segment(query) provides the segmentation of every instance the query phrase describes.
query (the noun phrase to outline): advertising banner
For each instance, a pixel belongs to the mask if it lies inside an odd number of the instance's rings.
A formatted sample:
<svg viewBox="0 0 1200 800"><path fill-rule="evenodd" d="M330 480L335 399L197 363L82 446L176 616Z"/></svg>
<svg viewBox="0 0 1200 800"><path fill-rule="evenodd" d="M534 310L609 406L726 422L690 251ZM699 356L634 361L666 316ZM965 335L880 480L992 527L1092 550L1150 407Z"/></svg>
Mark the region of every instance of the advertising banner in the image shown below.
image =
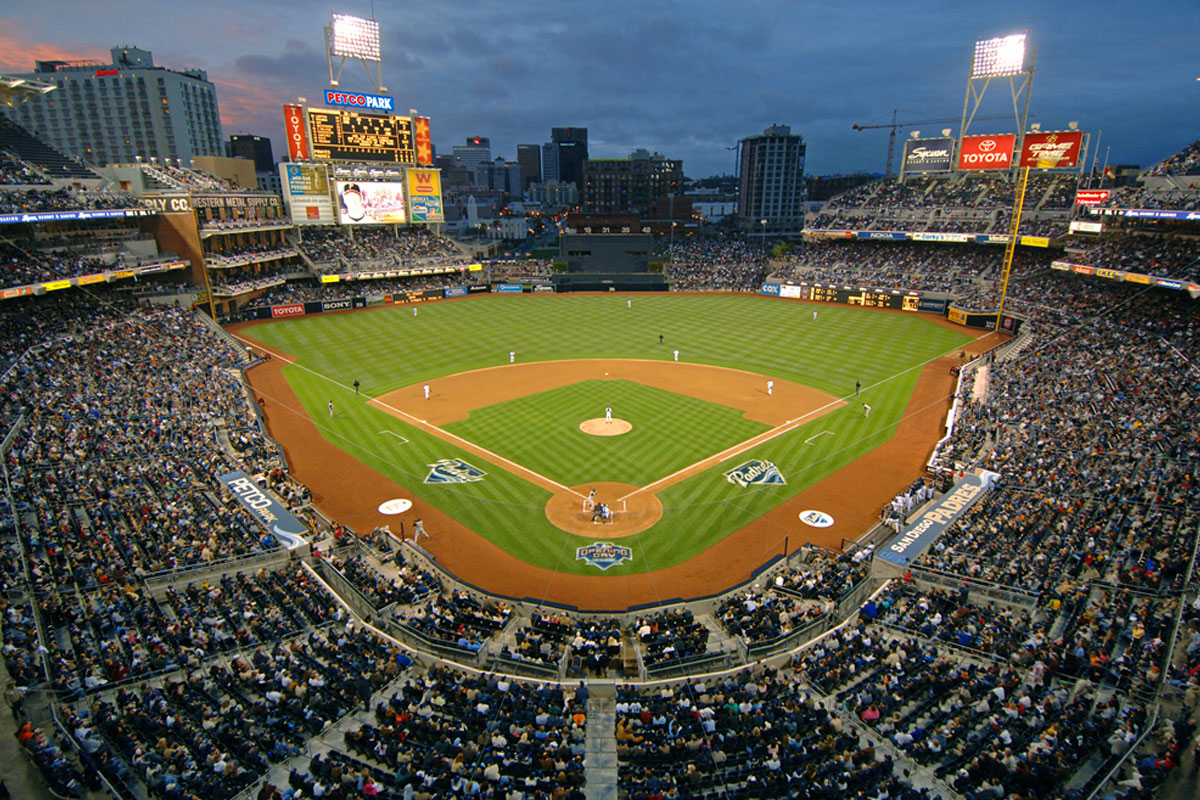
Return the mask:
<svg viewBox="0 0 1200 800"><path fill-rule="evenodd" d="M467 287L448 287L444 289L445 297L449 298L466 296L468 293Z"/></svg>
<svg viewBox="0 0 1200 800"><path fill-rule="evenodd" d="M1125 209L1122 215L1131 218L1156 219L1191 221L1200 220L1200 212L1192 211L1183 211L1156 209Z"/></svg>
<svg viewBox="0 0 1200 800"><path fill-rule="evenodd" d="M271 307L270 311L273 318L289 317L294 316L301 316L305 314L305 310L303 304L289 304L287 305L275 306Z"/></svg>
<svg viewBox="0 0 1200 800"><path fill-rule="evenodd" d="M324 312L331 311L349 309L353 307L351 298L344 299L320 302L320 311Z"/></svg>
<svg viewBox="0 0 1200 800"><path fill-rule="evenodd" d="M346 225L389 224L402 224L407 222L404 197L403 184L399 182L350 182L336 181L335 186L338 199L338 218L340 223Z"/></svg>
<svg viewBox="0 0 1200 800"><path fill-rule="evenodd" d="M966 325L967 321L967 316L965 312L956 308L950 308L948 312L948 320L959 325Z"/></svg>
<svg viewBox="0 0 1200 800"><path fill-rule="evenodd" d="M978 170L1007 169L1012 166L1012 156L1016 141L1016 134L1005 134L986 136L971 136L963 137L958 161L958 170Z"/></svg>
<svg viewBox="0 0 1200 800"><path fill-rule="evenodd" d="M1008 240L1008 234L977 234L974 238L975 243L980 244L1007 244Z"/></svg>
<svg viewBox="0 0 1200 800"><path fill-rule="evenodd" d="M909 239L916 241L966 243L972 241L973 235L964 233L920 232L908 234Z"/></svg>
<svg viewBox="0 0 1200 800"><path fill-rule="evenodd" d="M444 222L439 170L430 168L415 168L407 170L410 215L412 222Z"/></svg>
<svg viewBox="0 0 1200 800"><path fill-rule="evenodd" d="M760 288L760 294L779 296L780 294L780 285L773 283L763 283Z"/></svg>
<svg viewBox="0 0 1200 800"><path fill-rule="evenodd" d="M521 284L502 283L497 285L496 290L499 293L521 293L523 289Z"/></svg>
<svg viewBox="0 0 1200 800"><path fill-rule="evenodd" d="M394 98L386 96L325 90L325 105L348 107L387 112L394 112Z"/></svg>
<svg viewBox="0 0 1200 800"><path fill-rule="evenodd" d="M1069 229L1071 233L1080 232L1084 233L1097 234L1101 233L1103 229L1102 223L1089 222L1081 220L1075 220L1070 222Z"/></svg>
<svg viewBox="0 0 1200 800"><path fill-rule="evenodd" d="M1075 198L1075 204L1083 206L1095 206L1107 200L1110 194L1110 190L1077 190Z"/></svg>
<svg viewBox="0 0 1200 800"><path fill-rule="evenodd" d="M94 210L52 211L0 214L0 224L57 221L79 221L103 219L120 219L124 218L149 215L152 210L142 209L98 209Z"/></svg>
<svg viewBox="0 0 1200 800"><path fill-rule="evenodd" d="M808 288L802 286L787 284L780 287L779 295L783 298L798 299L806 299L808 295Z"/></svg>
<svg viewBox="0 0 1200 800"><path fill-rule="evenodd" d="M536 284L532 286L532 291L535 293L555 293L555 287L551 284L544 284Z"/></svg>
<svg viewBox="0 0 1200 800"><path fill-rule="evenodd" d="M284 104L285 127L288 144L288 151L291 160L306 160L310 158L310 153L304 109L300 105Z"/></svg>
<svg viewBox="0 0 1200 800"><path fill-rule="evenodd" d="M952 164L952 156L955 140L951 138L932 138L930 139L911 139L905 142L901 169L902 173L921 172L950 171Z"/></svg>
<svg viewBox="0 0 1200 800"><path fill-rule="evenodd" d="M1083 132L1079 131L1063 131L1059 132L1029 132L1024 138L1019 166L1040 169L1069 168L1076 166L1081 153Z"/></svg>
<svg viewBox="0 0 1200 800"><path fill-rule="evenodd" d="M928 312L944 313L949 301L945 299L924 298L920 298L918 304L918 310Z"/></svg>
<svg viewBox="0 0 1200 800"><path fill-rule="evenodd" d="M906 239L907 234L903 232L885 231L859 231L856 235L859 239L878 240L902 240Z"/></svg>
<svg viewBox="0 0 1200 800"><path fill-rule="evenodd" d="M334 225L337 221L334 216L327 170L324 165L301 164L285 163L280 165L283 190L289 208L291 221L296 225Z"/></svg>
<svg viewBox="0 0 1200 800"><path fill-rule="evenodd" d="M289 549L294 549L304 543L303 535L308 531L307 526L288 511L278 502L262 490L245 472L238 470L218 476L221 482L248 510L255 519L279 539Z"/></svg>
<svg viewBox="0 0 1200 800"><path fill-rule="evenodd" d="M1019 243L1024 246L1040 247L1044 248L1049 247L1049 238L1045 237L1029 236L1020 236Z"/></svg>
<svg viewBox="0 0 1200 800"><path fill-rule="evenodd" d="M416 155L416 163L420 166L433 165L433 151L430 128L430 117L417 116L412 118L414 147Z"/></svg>
<svg viewBox="0 0 1200 800"><path fill-rule="evenodd" d="M907 566L936 541L945 530L981 499L1000 477L998 473L980 470L966 475L930 509L922 513L894 540L876 553L876 557L901 566Z"/></svg>

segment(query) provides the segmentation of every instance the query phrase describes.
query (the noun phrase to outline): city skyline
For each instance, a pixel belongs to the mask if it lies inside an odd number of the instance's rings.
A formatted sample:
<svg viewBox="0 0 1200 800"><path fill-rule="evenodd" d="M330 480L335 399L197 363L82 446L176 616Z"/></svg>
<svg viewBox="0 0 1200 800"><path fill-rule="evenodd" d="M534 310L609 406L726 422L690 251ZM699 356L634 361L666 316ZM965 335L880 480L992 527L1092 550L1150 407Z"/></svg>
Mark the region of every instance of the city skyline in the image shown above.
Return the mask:
<svg viewBox="0 0 1200 800"><path fill-rule="evenodd" d="M491 138L493 154L515 162L517 145L548 142L552 127L587 127L592 158L623 158L639 147L681 160L689 178L735 171L735 143L778 122L805 137L810 175L884 171L888 129L854 132L852 125L887 125L898 107L901 121L961 117L968 68L975 39L1026 31L1039 50L1030 111L1045 130L1061 129L1073 120L1094 136L1092 158L1147 166L1200 138L1200 87L1190 45L1200 31L1200 16L1191 2L1123 3L1117 12L1074 1L1049 6L1022 1L987 10L939 0L900 7L871 0L846 11L804 2L610 4L569 9L548 1L511 4L482 0L447 7L374 8L382 34L383 78L399 114L413 107L432 119L433 140L442 155L471 135ZM153 51L156 63L171 69L202 68L216 85L225 137L239 133L267 136L283 152L282 105L304 95L315 105L328 80L321 29L329 21L327 4L268 0L248 6L217 0L202 7L169 8L141 0L124 2L121 13L75 0L51 0L9 12L0 28L0 73L31 72L36 59L106 61L110 46L132 45ZM1007 82L990 90L980 114L1012 114ZM361 66L347 62L341 89L370 90ZM974 123L971 134L1016 130L1012 119ZM371 5L360 0L334 6L337 12L371 16ZM898 140L917 127L926 137L958 123L901 128Z"/></svg>

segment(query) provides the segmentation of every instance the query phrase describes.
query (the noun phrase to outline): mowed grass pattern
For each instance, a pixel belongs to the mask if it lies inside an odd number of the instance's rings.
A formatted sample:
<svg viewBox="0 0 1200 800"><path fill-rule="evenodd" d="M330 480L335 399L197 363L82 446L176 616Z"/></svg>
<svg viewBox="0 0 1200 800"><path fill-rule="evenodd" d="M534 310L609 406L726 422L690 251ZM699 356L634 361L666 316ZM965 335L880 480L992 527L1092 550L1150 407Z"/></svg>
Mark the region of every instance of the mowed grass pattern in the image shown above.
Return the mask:
<svg viewBox="0 0 1200 800"><path fill-rule="evenodd" d="M635 547L635 562L610 569L605 575L655 570L683 561L889 438L900 420L923 364L966 343L971 337L912 315L893 314L843 306L816 305L751 295L635 295L628 309L625 295L482 296L418 307L393 307L269 323L249 329L247 335L295 356L300 362L284 371L308 413L326 438L523 560L552 569L593 575L597 570L574 560L573 548L592 541L558 531L544 517L545 491L366 404L366 397L466 370L506 364L511 349L521 362L581 358L655 358L667 362L678 347L681 360L735 368L802 383L851 401L849 405L661 492L664 520L641 534L621 541ZM600 417L608 401L584 391L584 406L560 420L539 403L509 402L494 421L485 414L454 425L485 426L479 436L510 452L527 452L547 473L518 458L513 459L565 483L612 479L636 484L663 476L636 464L617 477L588 474L576 481L571 476L592 470L592 458L563 443L548 446L541 434L546 425L577 426L580 413ZM788 485L746 489L727 482L723 472L753 457L778 463ZM455 485L422 484L429 462L457 456L489 471L483 482ZM669 449L691 444L689 414L656 415L654 426L682 425L682 433L662 436ZM380 430L391 429L410 440L405 446ZM330 421L324 404L333 398L338 414ZM350 385L359 379L364 397L356 398ZM862 416L863 401L874 407L869 420ZM731 438L741 441L751 436L732 429ZM855 380L862 383L862 396L853 398ZM625 413L618 401L612 401L618 417ZM713 444L700 458L723 449ZM763 540L764 553L776 542Z"/></svg>
<svg viewBox="0 0 1200 800"><path fill-rule="evenodd" d="M745 419L741 411L624 380L594 379L472 411L469 419L443 426L447 430L567 486L599 481L626 482L640 487L768 430L768 426ZM604 407L613 406L615 417L628 421L635 427L627 433L612 437L588 435L578 428L582 420L603 417Z"/></svg>

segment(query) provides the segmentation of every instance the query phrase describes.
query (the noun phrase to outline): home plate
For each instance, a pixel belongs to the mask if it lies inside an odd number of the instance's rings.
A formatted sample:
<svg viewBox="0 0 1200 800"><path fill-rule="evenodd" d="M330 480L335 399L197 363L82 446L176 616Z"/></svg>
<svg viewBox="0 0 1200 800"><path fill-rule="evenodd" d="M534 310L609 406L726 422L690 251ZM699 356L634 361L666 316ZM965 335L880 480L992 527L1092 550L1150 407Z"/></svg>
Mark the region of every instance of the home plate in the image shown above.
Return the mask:
<svg viewBox="0 0 1200 800"><path fill-rule="evenodd" d="M409 510L413 505L411 500L406 498L396 498L383 502L378 508L379 513L387 515L395 515L403 513Z"/></svg>

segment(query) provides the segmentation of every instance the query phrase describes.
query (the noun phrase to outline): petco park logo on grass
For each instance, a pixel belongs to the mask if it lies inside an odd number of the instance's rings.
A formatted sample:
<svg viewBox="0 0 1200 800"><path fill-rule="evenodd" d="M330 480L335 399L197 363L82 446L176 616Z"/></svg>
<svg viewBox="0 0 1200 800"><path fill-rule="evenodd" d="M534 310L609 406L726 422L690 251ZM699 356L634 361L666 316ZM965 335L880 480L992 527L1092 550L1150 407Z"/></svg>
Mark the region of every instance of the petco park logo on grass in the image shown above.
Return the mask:
<svg viewBox="0 0 1200 800"><path fill-rule="evenodd" d="M432 469L423 482L429 484L464 483L481 481L486 474L485 472L460 459L442 459L432 464L427 464Z"/></svg>
<svg viewBox="0 0 1200 800"><path fill-rule="evenodd" d="M787 483L778 468L772 461L750 460L725 473L728 481L739 485L744 488L752 484L761 485L773 484L782 485Z"/></svg>
<svg viewBox="0 0 1200 800"><path fill-rule="evenodd" d="M619 546L609 542L598 542L591 545L577 548L577 560L585 561L589 565L596 567L602 571L614 566L618 566L626 560L632 561L632 548Z"/></svg>

